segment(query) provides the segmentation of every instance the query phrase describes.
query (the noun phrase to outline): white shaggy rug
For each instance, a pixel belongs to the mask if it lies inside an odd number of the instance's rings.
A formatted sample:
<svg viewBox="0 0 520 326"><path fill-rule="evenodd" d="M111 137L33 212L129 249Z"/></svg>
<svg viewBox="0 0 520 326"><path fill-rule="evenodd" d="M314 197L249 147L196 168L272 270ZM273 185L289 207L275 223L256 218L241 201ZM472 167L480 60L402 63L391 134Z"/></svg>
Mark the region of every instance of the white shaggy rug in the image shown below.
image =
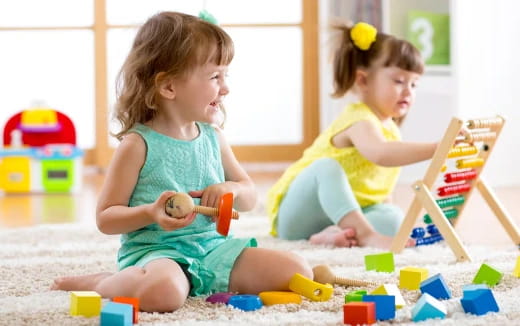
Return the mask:
<svg viewBox="0 0 520 326"><path fill-rule="evenodd" d="M431 275L441 272L452 291L453 298L446 301L448 314L445 320L427 320L419 325L520 325L520 279L511 275L519 252L516 248L498 249L474 246L467 247L474 261L470 263L456 263L450 249L442 244L410 249L395 257L396 271L390 274L364 271L364 256L382 251L372 248L337 249L312 246L303 241L289 242L271 238L267 235L268 223L265 217L246 215L231 224L236 236L256 236L260 246L294 251L306 257L312 265L329 264L337 275L373 281L379 283L398 283L399 268L410 266L426 268ZM69 315L69 294L62 291L48 291L49 286L55 277L116 270L115 259L118 246L118 236L107 236L99 233L94 226L76 225L45 225L27 228L0 230L0 325L99 325L99 318L73 317ZM326 302L312 302L305 299L301 305L281 305L265 307L253 312L243 312L227 306L207 304L203 297L189 299L183 308L173 313L140 313L140 325L343 325L342 306L345 294L358 288L335 287L334 297ZM483 261L504 273L502 281L492 289L501 312L478 316L463 313L460 303L462 285L470 283ZM411 310L419 296L419 291L401 291L408 305L397 312L395 320L377 323L383 325L397 324L411 325Z"/></svg>

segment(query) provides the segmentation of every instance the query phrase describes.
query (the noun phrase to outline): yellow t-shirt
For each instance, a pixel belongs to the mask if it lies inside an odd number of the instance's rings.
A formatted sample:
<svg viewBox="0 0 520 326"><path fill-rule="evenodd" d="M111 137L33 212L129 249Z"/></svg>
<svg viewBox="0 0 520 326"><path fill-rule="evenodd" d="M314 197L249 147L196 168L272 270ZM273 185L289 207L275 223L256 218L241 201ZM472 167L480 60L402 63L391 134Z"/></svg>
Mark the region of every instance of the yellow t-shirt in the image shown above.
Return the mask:
<svg viewBox="0 0 520 326"><path fill-rule="evenodd" d="M332 138L340 132L346 129L356 122L364 120L368 120L380 129L385 139L389 141L397 141L401 139L399 128L394 122L385 127L368 106L363 103L349 104L338 118L320 135L316 139L312 145L304 151L303 157L288 168L277 182L268 192L267 205L267 212L272 224L271 234L276 236L276 221L280 204L294 178L305 168L316 160L322 158L331 158L337 160L344 170L348 178L350 185L357 200L361 207L364 207L383 202L393 191L400 171L400 167L383 167L375 164L363 157L355 147L338 148L332 145Z"/></svg>

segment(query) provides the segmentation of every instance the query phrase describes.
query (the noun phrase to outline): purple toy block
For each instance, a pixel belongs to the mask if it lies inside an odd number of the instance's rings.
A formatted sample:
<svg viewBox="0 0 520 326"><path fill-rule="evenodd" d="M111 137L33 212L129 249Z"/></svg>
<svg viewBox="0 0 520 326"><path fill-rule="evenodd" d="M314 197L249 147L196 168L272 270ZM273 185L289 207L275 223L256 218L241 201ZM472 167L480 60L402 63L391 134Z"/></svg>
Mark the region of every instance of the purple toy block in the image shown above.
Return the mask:
<svg viewBox="0 0 520 326"><path fill-rule="evenodd" d="M206 298L206 302L209 302L214 304L219 303L228 304L230 297L234 295L233 293L229 292L221 292L213 294Z"/></svg>
<svg viewBox="0 0 520 326"><path fill-rule="evenodd" d="M420 289L422 293L427 293L437 299L451 299L451 292L441 274L437 274L423 281L420 285Z"/></svg>

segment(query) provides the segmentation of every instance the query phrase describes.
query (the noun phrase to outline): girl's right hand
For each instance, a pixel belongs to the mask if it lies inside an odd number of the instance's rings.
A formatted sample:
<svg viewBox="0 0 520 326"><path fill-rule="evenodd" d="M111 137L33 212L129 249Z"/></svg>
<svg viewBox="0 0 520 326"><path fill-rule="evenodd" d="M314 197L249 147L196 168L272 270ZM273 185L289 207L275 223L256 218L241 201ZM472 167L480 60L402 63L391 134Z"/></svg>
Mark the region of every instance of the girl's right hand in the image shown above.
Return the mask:
<svg viewBox="0 0 520 326"><path fill-rule="evenodd" d="M184 217L174 218L166 214L165 207L167 199L177 193L173 191L164 191L159 197L151 206L151 210L150 214L155 223L157 223L160 227L166 231L171 231L185 227L191 224L194 220L197 214L198 213L193 212L188 214Z"/></svg>

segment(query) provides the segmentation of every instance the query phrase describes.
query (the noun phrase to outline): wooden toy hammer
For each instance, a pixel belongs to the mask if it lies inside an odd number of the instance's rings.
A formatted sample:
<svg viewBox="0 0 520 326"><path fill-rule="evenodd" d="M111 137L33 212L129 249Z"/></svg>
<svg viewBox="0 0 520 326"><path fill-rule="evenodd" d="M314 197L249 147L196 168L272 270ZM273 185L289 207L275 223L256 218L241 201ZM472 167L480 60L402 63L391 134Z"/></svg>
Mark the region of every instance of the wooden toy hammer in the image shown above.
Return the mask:
<svg viewBox="0 0 520 326"><path fill-rule="evenodd" d="M194 205L192 197L185 193L176 193L175 195L168 198L165 207L165 212L169 215L175 218L179 218L185 216L190 213L194 212L209 216L216 217L217 232L224 236L228 235L231 219L238 219L239 215L237 211L233 210L233 193L225 193L220 199L219 207L217 208Z"/></svg>

